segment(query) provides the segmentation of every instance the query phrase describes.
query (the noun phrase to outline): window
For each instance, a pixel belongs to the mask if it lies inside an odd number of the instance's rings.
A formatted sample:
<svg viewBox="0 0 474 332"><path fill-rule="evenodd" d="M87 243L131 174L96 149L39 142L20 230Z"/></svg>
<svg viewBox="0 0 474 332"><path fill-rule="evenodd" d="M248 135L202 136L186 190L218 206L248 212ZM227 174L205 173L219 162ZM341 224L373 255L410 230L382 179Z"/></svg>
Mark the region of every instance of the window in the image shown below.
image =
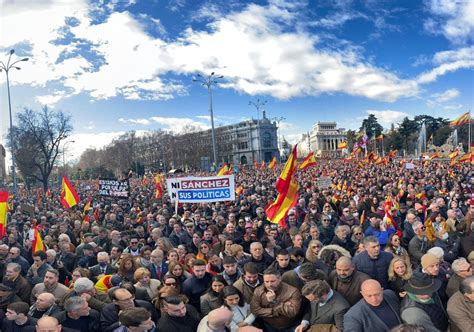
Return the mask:
<svg viewBox="0 0 474 332"><path fill-rule="evenodd" d="M248 144L245 140L244 142L239 142L238 145L238 149L240 150L244 150L248 149Z"/></svg>
<svg viewBox="0 0 474 332"><path fill-rule="evenodd" d="M263 147L266 148L271 148L272 144L271 139L271 134L267 132L266 131L263 135Z"/></svg>

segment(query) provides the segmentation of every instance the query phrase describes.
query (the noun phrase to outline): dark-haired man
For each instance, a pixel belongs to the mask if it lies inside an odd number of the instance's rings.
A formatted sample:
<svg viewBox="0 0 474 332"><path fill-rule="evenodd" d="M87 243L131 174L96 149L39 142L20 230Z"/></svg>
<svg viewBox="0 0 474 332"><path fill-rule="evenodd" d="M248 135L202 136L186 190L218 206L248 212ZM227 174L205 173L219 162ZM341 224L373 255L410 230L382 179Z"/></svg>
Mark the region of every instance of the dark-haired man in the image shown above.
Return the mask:
<svg viewBox="0 0 474 332"><path fill-rule="evenodd" d="M184 304L183 300L179 297L175 296L171 296L163 299L161 304L165 314L161 316L156 326L158 331L164 331L195 332L199 324L200 320L199 314L193 306Z"/></svg>
<svg viewBox="0 0 474 332"><path fill-rule="evenodd" d="M185 280L183 284L183 293L187 296L189 300L189 304L193 305L200 312L200 298L208 289L210 285L212 277L206 270L206 263L202 260L196 260L193 265L193 273L192 277Z"/></svg>

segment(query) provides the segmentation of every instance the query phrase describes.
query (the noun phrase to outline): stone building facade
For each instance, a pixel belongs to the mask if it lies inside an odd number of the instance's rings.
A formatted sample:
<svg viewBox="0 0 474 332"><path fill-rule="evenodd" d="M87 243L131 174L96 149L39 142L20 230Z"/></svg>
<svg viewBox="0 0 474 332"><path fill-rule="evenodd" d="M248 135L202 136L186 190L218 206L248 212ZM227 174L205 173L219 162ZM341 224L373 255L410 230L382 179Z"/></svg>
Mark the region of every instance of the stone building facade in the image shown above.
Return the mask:
<svg viewBox="0 0 474 332"><path fill-rule="evenodd" d="M337 122L318 122L312 126L312 130L310 133L310 142L311 150L314 151L317 157L337 157L341 156L341 150L338 150L339 144L347 139L347 131L343 128L337 128Z"/></svg>

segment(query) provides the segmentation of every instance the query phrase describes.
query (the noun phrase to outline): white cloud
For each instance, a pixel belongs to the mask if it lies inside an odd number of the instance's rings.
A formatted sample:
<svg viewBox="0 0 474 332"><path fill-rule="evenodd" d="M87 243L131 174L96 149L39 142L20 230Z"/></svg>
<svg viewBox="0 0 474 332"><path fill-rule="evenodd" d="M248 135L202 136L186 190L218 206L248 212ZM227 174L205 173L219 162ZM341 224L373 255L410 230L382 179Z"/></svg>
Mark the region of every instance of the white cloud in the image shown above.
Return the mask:
<svg viewBox="0 0 474 332"><path fill-rule="evenodd" d="M468 69L474 67L474 46L453 50L440 52L439 52L434 55L432 62L437 66L434 68L419 75L416 79L418 83L423 84L429 83L437 80L438 77L461 69Z"/></svg>
<svg viewBox="0 0 474 332"><path fill-rule="evenodd" d="M448 101L459 96L459 92L458 90L453 88L454 89L449 89L441 93L436 93L431 95L431 96L436 102L441 103Z"/></svg>
<svg viewBox="0 0 474 332"><path fill-rule="evenodd" d="M58 102L65 96L66 92L64 91L55 91L53 94L49 95L38 96L36 97L36 101L40 103L41 105L45 105L50 107L54 107L56 104Z"/></svg>
<svg viewBox="0 0 474 332"><path fill-rule="evenodd" d="M441 75L461 69L472 67L472 48L438 53L434 59L436 67L414 79L404 78L386 68L381 68L362 58L360 54L346 47L342 50L325 49L318 44L318 36L294 28L300 17L289 3L277 0L271 2L266 6L251 4L241 11L215 17L205 30L195 30L189 28L172 41L153 37L144 30L143 22L126 11L116 11L99 24L92 20L88 3L84 0L70 2L55 2L3 4L1 17L2 25L9 27L9 33L2 37L1 47L10 47L20 42L31 46L31 61L24 64L24 69L13 78L15 83L43 86L51 82L62 84L68 93L39 96L38 100L52 105L62 98L85 92L95 99L106 99L119 96L131 100L167 100L187 93L185 84L175 80L164 79L166 74L191 75L197 72L206 73L214 70L226 78L219 86L251 95L268 95L281 99L305 96L314 96L325 93L341 93L376 100L391 102L403 97L415 96L420 92L419 84L431 82ZM65 58L64 54L79 53L84 43L90 50L92 57L77 56ZM70 43L53 43L67 33L78 40ZM65 26L65 18L74 17L78 23L72 26ZM178 8L185 2L178 1L173 4ZM339 22L350 18L342 15ZM24 22L37 22L34 27ZM49 18L38 22L38 17Z"/></svg>
<svg viewBox="0 0 474 332"><path fill-rule="evenodd" d="M151 121L147 119L129 119L119 118L119 120L118 121L122 123L136 125L142 125L146 126L151 124Z"/></svg>
<svg viewBox="0 0 474 332"><path fill-rule="evenodd" d="M80 133L74 134L69 137L67 141L74 141L74 143L70 143L66 145L65 156L65 160L67 164L68 161L78 160L83 152L89 148L100 149L111 143L113 139L115 139L124 134L126 132L105 132L101 133Z"/></svg>
<svg viewBox="0 0 474 332"><path fill-rule="evenodd" d="M389 128L390 127L392 123L396 124L402 121L404 117L408 117L409 115L410 114L404 112L391 110L366 110L366 113L375 115L376 118L380 125L381 125L385 128Z"/></svg>
<svg viewBox="0 0 474 332"><path fill-rule="evenodd" d="M468 0L427 0L427 7L433 16L428 18L425 22L425 29L434 34L442 34L449 40L454 43L465 43L473 40L474 32L474 1Z"/></svg>

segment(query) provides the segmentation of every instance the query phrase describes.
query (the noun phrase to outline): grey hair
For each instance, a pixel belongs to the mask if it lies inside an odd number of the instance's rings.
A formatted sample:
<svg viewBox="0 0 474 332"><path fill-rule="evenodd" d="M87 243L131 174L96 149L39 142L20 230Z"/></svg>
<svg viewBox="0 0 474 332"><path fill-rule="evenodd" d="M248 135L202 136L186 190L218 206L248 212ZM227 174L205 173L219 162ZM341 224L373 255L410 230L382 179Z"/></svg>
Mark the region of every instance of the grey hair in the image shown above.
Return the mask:
<svg viewBox="0 0 474 332"><path fill-rule="evenodd" d="M64 234L60 234L58 237L58 239L60 242L64 242L62 241L66 242L71 243L70 237L66 234L62 233Z"/></svg>
<svg viewBox="0 0 474 332"><path fill-rule="evenodd" d="M109 254L107 252L103 251L102 251L97 254L97 258L101 257L105 257L109 258Z"/></svg>
<svg viewBox="0 0 474 332"><path fill-rule="evenodd" d="M412 229L419 228L417 227L423 226L423 223L420 221L415 221L412 225Z"/></svg>
<svg viewBox="0 0 474 332"><path fill-rule="evenodd" d="M67 299L64 304L64 308L66 312L71 312L76 311L87 302L83 297L78 296L74 296Z"/></svg>
<svg viewBox="0 0 474 332"><path fill-rule="evenodd" d="M85 292L89 291L94 288L94 284L89 278L83 277L79 277L74 283L74 291L75 289L76 293L81 294Z"/></svg>
<svg viewBox="0 0 474 332"><path fill-rule="evenodd" d="M250 249L254 248L258 246L262 246L263 247L261 243L262 242L252 242L250 245Z"/></svg>
<svg viewBox="0 0 474 332"><path fill-rule="evenodd" d="M7 268L10 267L12 267L15 273L16 272L20 272L21 270L21 266L17 263L12 262L7 264Z"/></svg>
<svg viewBox="0 0 474 332"><path fill-rule="evenodd" d="M461 265L465 264L463 263L467 263L469 264L465 258L463 257L462 257L453 261L451 267L454 273L458 274L459 273L461 269Z"/></svg>
<svg viewBox="0 0 474 332"><path fill-rule="evenodd" d="M365 246L369 244L370 243L379 243L379 239L378 241L377 237L373 236L369 236L365 237L362 241L364 245Z"/></svg>
<svg viewBox="0 0 474 332"><path fill-rule="evenodd" d="M57 252L53 249L48 249L47 251L46 249L46 254L52 254L54 256L58 255L57 254Z"/></svg>

